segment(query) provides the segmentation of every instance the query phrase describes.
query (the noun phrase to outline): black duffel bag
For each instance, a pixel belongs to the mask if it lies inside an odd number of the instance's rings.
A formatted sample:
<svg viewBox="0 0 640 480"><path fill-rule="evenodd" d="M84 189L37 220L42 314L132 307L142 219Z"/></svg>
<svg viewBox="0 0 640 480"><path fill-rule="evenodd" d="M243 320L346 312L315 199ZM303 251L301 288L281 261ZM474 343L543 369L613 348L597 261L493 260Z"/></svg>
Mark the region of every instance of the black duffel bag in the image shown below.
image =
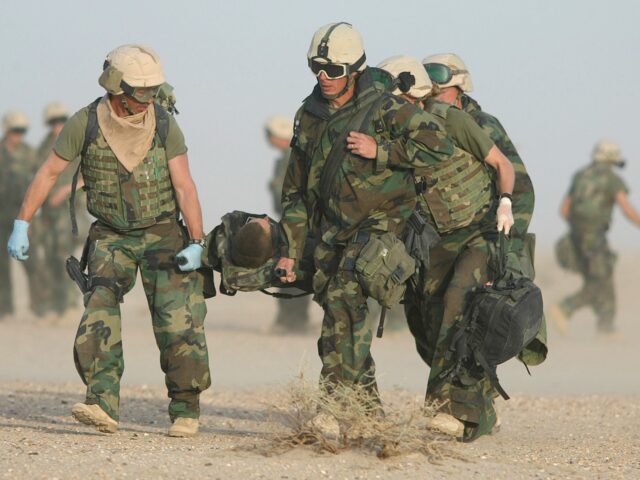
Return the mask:
<svg viewBox="0 0 640 480"><path fill-rule="evenodd" d="M454 335L450 349L458 367L468 365L480 367L486 373L494 387L505 400L510 398L499 383L496 371L497 366L518 355L529 343L535 339L543 317L543 301L541 291L530 279L522 277L515 278L506 270L506 261L508 249L506 236L500 233L496 264L497 277L492 283L477 287L470 293L463 317Z"/></svg>

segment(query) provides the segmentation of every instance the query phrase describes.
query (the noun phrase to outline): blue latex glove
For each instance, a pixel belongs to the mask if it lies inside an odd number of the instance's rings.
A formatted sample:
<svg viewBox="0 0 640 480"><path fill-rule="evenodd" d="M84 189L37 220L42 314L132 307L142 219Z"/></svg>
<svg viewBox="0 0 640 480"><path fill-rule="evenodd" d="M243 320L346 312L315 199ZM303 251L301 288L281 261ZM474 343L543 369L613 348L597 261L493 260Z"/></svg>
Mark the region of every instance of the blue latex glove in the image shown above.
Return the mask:
<svg viewBox="0 0 640 480"><path fill-rule="evenodd" d="M195 270L201 267L201 259L204 248L198 244L191 244L176 254L176 260L178 264L178 268L182 271L187 272Z"/></svg>
<svg viewBox="0 0 640 480"><path fill-rule="evenodd" d="M14 258L23 261L29 258L26 254L29 248L28 232L29 222L16 219L14 222L13 230L7 244L7 248L10 255Z"/></svg>

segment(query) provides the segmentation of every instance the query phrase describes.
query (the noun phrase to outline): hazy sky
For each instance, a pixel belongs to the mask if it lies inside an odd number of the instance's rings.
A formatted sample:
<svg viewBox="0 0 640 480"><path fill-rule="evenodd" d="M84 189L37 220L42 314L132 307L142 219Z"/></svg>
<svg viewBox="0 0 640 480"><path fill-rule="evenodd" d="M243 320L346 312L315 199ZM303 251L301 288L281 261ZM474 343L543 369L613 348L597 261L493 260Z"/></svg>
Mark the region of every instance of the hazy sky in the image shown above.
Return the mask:
<svg viewBox="0 0 640 480"><path fill-rule="evenodd" d="M533 226L543 244L551 244L565 229L556 211L573 172L589 161L592 145L603 136L618 141L630 165L622 172L631 190L631 199L640 209L640 136L634 110L640 99L636 83L639 79L640 1L547 1L479 0L436 2L405 0L401 2L350 1L181 1L134 1L84 2L67 0L48 2L1 0L0 25L2 68L0 79L0 111L23 109L33 122L27 140L36 145L43 137L42 110L47 101L60 100L76 111L104 93L96 82L106 53L120 44L136 42L152 45L163 59L167 80L175 86L180 114L177 118L186 136L193 173L199 188L207 230L213 227L224 212L235 209L259 212L272 210L267 184L276 154L264 142L263 123L268 116L278 113L292 116L315 82L306 65L306 53L312 35L319 26L334 21L350 21L363 35L369 66L393 54L411 54L421 59L428 54L454 51L461 55L471 72L475 86L474 97L503 123L522 155L536 188L537 202ZM640 231L626 224L618 214L613 236L614 245L638 245Z"/></svg>

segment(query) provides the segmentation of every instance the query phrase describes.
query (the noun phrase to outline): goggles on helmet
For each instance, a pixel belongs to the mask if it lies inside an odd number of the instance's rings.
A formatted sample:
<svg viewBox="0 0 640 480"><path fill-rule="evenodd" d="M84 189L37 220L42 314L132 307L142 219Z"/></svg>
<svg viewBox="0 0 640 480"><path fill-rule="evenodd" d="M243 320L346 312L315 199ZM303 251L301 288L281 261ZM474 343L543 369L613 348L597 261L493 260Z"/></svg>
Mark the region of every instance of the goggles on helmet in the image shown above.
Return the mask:
<svg viewBox="0 0 640 480"><path fill-rule="evenodd" d="M317 61L318 56L308 60L309 66L311 70L316 77L322 72L324 72L328 79L332 80L341 78L347 76L350 72L350 66L346 64L337 64Z"/></svg>
<svg viewBox="0 0 640 480"><path fill-rule="evenodd" d="M445 84L451 81L452 77L457 74L468 73L468 70L460 69L452 69L446 65L438 63L429 63L424 65L426 71L432 82L439 84Z"/></svg>
<svg viewBox="0 0 640 480"><path fill-rule="evenodd" d="M132 87L123 81L122 81L120 86L123 92L135 100L140 103L148 103L149 101L157 96L161 86L147 87Z"/></svg>
<svg viewBox="0 0 640 480"><path fill-rule="evenodd" d="M21 127L13 127L15 128L11 128L7 131L10 133L22 135L26 134L27 130L27 128Z"/></svg>

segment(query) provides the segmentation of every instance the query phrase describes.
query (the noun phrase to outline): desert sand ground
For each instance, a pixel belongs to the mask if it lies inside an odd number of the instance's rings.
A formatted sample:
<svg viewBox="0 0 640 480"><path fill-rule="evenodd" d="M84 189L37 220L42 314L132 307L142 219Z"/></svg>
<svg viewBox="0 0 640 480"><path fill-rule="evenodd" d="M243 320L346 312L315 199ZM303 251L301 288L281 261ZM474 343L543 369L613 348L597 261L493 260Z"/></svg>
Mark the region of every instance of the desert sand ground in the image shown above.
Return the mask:
<svg viewBox="0 0 640 480"><path fill-rule="evenodd" d="M167 400L155 345L142 292L138 285L126 298L123 307L123 332L126 366L123 381L121 426L118 433L106 436L75 422L70 415L71 404L83 400L83 387L73 368L72 345L79 314L70 315L56 324L41 324L27 313L25 297L18 300L18 314L0 324L0 478L208 478L231 479L260 478L274 479L357 478L640 478L640 355L636 339L640 334L638 280L640 253L621 252L617 273L620 339L605 341L596 337L593 314L585 310L573 319L570 337L562 338L551 327L549 360L528 374L515 360L499 367L500 380L513 399L497 402L504 423L500 432L469 444L452 444L447 447L453 456L434 463L416 453L381 460L368 451L347 451L337 455L320 454L308 448L297 448L283 454L266 456L262 453L275 434L286 431L271 416L274 407L285 402L286 387L301 372L314 379L320 369L314 346L322 314L314 305L312 328L308 334L283 336L268 333L275 311L275 301L261 294L241 294L233 298L219 296L208 301L207 333L214 386L202 395L201 435L193 439L174 439L164 436L169 423L166 413ZM409 332L388 330L373 346L383 398L392 402L401 397L420 399L426 386L427 370L417 358ZM548 306L579 286L578 278L557 269L548 251L538 256L538 280ZM25 285L18 271L14 276L18 285Z"/></svg>

